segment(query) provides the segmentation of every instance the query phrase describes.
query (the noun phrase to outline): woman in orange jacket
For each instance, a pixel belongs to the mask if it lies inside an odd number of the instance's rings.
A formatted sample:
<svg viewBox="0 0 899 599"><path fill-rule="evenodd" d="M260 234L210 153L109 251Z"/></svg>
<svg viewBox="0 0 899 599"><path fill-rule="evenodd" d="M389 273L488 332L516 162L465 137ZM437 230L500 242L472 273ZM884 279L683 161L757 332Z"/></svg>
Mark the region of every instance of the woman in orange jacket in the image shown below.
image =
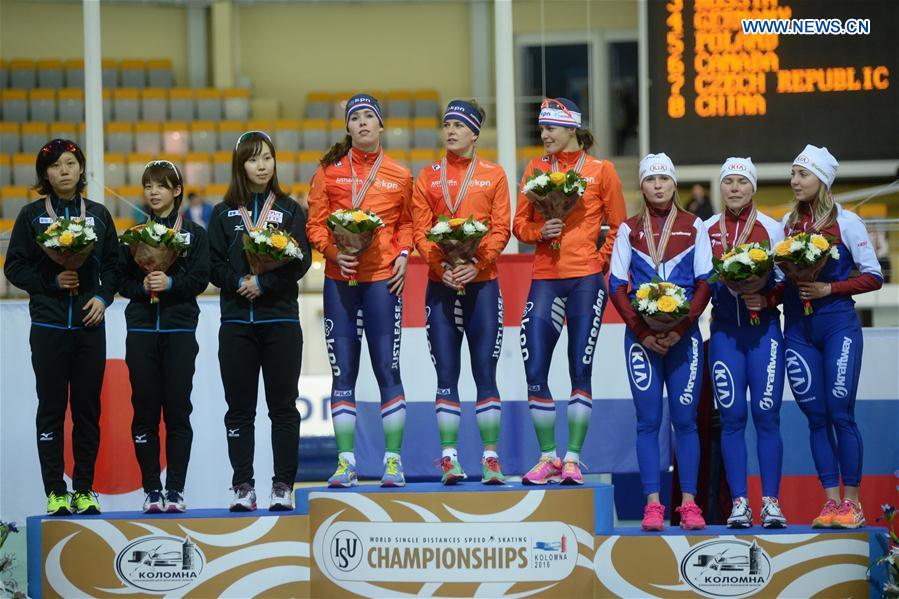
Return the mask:
<svg viewBox="0 0 899 599"><path fill-rule="evenodd" d="M571 100L562 98L545 100L538 121L546 154L528 163L521 190L533 172L564 172L574 170L587 180L586 191L566 218L545 220L521 191L513 224L513 234L523 243L536 244L531 288L522 319L520 339L528 387L528 400L541 451L541 459L523 478L523 483L541 485L549 483L582 484L579 455L587 432L592 406L592 362L607 296L603 273L607 270L618 226L627 216L619 178L611 162L594 158L586 154L593 144L593 135L581 126L581 111ZM553 350L566 320L568 324L568 356L571 391L567 409L568 427L568 450L562 461L557 455L555 437L555 403L548 387L548 374ZM609 229L603 241L601 230L604 221ZM560 245L559 250L552 247L554 241Z"/></svg>
<svg viewBox="0 0 899 599"><path fill-rule="evenodd" d="M440 161L422 170L416 181L412 198L415 245L430 267L426 303L428 344L437 373L436 412L442 447L442 483L449 485L467 477L458 460L457 443L461 409L458 387L461 365L460 353L463 336L467 337L474 381L477 389L476 416L484 448L482 460L482 483L502 484L505 479L501 471L497 451L500 421L500 399L496 379L496 368L501 349L503 329L503 305L497 277L496 259L508 242L510 235L510 201L507 181L502 168L477 156L475 147L485 116L484 110L473 100L452 100L447 107L443 119L443 130L447 152ZM476 256L468 263L454 266L447 263L438 245L426 238L440 216L466 219L470 217L487 225L489 231L481 240ZM464 287L465 295L457 294Z"/></svg>
<svg viewBox="0 0 899 599"><path fill-rule="evenodd" d="M357 481L353 447L356 416L355 386L358 374L362 333L366 336L374 372L380 389L381 409L386 445L382 486L403 486L405 482L400 456L406 408L399 366L403 290L409 252L412 248L412 226L409 206L412 187L411 172L385 154L379 143L383 124L379 102L367 93L351 97L344 108L348 135L325 154L312 180L309 202L308 238L326 259L324 294L324 328L332 371L331 411L339 453L337 470L329 480L329 487L353 487ZM370 247L360 255L354 256L340 252L326 223L332 211L352 208L372 211L383 220L384 226L378 229ZM351 277L358 281L357 287L348 284Z"/></svg>

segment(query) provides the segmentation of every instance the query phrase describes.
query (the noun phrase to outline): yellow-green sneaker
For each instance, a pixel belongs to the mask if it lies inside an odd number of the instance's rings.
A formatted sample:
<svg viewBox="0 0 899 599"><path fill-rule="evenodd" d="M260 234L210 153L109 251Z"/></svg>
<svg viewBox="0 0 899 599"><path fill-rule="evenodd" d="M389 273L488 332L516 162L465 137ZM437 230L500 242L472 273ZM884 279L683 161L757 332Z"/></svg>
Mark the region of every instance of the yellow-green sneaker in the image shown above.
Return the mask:
<svg viewBox="0 0 899 599"><path fill-rule="evenodd" d="M101 513L100 506L98 501L97 494L92 491L77 491L72 494L72 502L75 514L88 515L96 515Z"/></svg>
<svg viewBox="0 0 899 599"><path fill-rule="evenodd" d="M70 503L70 496L67 492L59 493L51 491L47 499L47 514L51 516L64 516L72 514L72 507Z"/></svg>

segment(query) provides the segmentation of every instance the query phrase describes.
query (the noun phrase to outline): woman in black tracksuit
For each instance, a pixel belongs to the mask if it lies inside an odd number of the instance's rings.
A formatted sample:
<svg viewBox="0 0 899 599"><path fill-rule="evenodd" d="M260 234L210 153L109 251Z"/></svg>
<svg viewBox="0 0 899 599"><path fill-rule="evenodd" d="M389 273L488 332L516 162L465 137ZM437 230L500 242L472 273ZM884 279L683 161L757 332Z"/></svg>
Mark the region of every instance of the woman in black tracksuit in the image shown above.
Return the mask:
<svg viewBox="0 0 899 599"><path fill-rule="evenodd" d="M157 271L146 273L135 263L129 247L123 244L120 251L121 295L131 300L125 311L127 327L126 358L131 383L133 408L132 435L136 456L140 466L145 497L143 508L144 513L185 512L186 506L183 494L193 434L190 421L192 382L198 348L195 333L200 312L196 299L209 284L209 244L206 229L189 220L183 220L179 210L183 195L183 182L179 169L170 161L160 160L148 163L142 177L144 199L150 210L148 222L174 229L182 235L189 248L165 272ZM160 445L159 432L160 412L164 416L166 431L165 451L167 462L165 493L160 478ZM151 303L151 292L157 292L158 303Z"/></svg>
<svg viewBox="0 0 899 599"><path fill-rule="evenodd" d="M118 241L112 218L104 206L80 196L86 185L84 153L70 140L53 139L39 151L36 161L37 182L34 188L45 196L24 206L17 217L11 236L4 270L8 281L30 294L29 309L32 322L30 341L38 402L36 419L38 452L45 491L48 497L47 513L51 515L86 514L100 513L100 507L93 489L94 469L100 441L100 397L106 361L104 310L112 303L118 282ZM65 270L49 258L34 240L58 218L83 218L85 225L93 228L96 238L90 255L78 270ZM69 497L64 476L64 418L68 404L71 408L73 422L72 439L74 466L72 477L73 495Z"/></svg>
<svg viewBox="0 0 899 599"><path fill-rule="evenodd" d="M231 182L223 201L215 207L209 224L211 281L221 289L221 324L219 334L219 357L222 380L228 409L225 418L229 456L233 470L231 511L251 511L256 509L255 481L253 477L254 431L259 371L263 374L268 414L272 422L272 442L274 470L270 510L293 510L293 488L297 467L300 417L295 404L301 367L302 333L299 320L297 282L311 265L311 251L305 234L306 216L301 207L281 190L277 178L274 146L269 136L261 131L250 131L240 136L233 153ZM290 233L300 246L304 257L257 276L252 274L242 247L244 236L250 228L263 228L267 222Z"/></svg>

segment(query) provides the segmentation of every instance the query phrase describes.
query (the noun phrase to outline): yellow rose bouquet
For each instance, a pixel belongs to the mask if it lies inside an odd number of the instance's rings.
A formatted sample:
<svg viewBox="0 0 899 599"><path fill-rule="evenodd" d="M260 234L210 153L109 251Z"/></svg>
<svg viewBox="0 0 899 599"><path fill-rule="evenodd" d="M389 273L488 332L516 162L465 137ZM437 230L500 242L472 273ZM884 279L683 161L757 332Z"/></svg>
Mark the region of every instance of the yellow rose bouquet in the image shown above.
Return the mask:
<svg viewBox="0 0 899 599"><path fill-rule="evenodd" d="M125 231L120 238L121 242L128 247L135 262L145 274L156 271L164 272L188 249L188 238L185 234L180 232L180 224L177 230L150 220L143 224L137 225ZM151 303L159 303L157 291L151 291Z"/></svg>
<svg viewBox="0 0 899 599"><path fill-rule="evenodd" d="M326 222L331 231L340 253L357 256L366 251L370 246L378 229L384 226L383 220L376 214L370 210L366 211L359 209L342 209L334 212L329 215ZM351 286L356 286L359 282L352 276L347 283Z"/></svg>
<svg viewBox="0 0 899 599"><path fill-rule="evenodd" d="M298 243L289 233L275 227L272 223L268 223L265 227L253 230L243 236L243 248L253 275L257 275L271 271L295 259L303 259L303 254Z"/></svg>
<svg viewBox="0 0 899 599"><path fill-rule="evenodd" d="M437 244L443 253L445 261L453 267L470 262L474 257L479 247L480 241L488 232L487 225L470 217L466 218L451 218L447 216L440 216L437 223L430 229L426 239ZM464 295L465 291L463 287L457 291L457 295Z"/></svg>
<svg viewBox="0 0 899 599"><path fill-rule="evenodd" d="M684 289L675 284L654 279L651 283L642 283L635 293L635 298L631 303L651 329L658 332L668 331L688 315L690 306Z"/></svg>
<svg viewBox="0 0 899 599"><path fill-rule="evenodd" d="M733 293L740 295L755 294L762 290L766 284L773 265L773 254L767 241L743 244L731 249L723 254L720 258L714 256L712 260L716 273L709 282L720 279ZM750 310L750 325L760 325L760 319L757 311Z"/></svg>
<svg viewBox="0 0 899 599"><path fill-rule="evenodd" d="M93 227L87 225L80 219L69 219L60 217L41 233L36 236L36 242L52 261L67 270L76 270L81 267L90 255L97 237ZM70 289L70 295L78 295L77 287Z"/></svg>
<svg viewBox="0 0 899 599"><path fill-rule="evenodd" d="M829 258L838 259L839 255L836 247L825 236L818 234L800 233L785 239L776 245L774 251L774 262L794 284L804 282L815 282ZM811 315L813 311L810 300L803 300L804 315Z"/></svg>
<svg viewBox="0 0 899 599"><path fill-rule="evenodd" d="M564 220L573 209L577 202L584 193L587 186L587 180L573 169L566 172L545 172L535 169L532 176L527 179L523 189L524 194L545 220L558 219ZM559 240L554 240L551 244L552 249L557 250L561 247Z"/></svg>

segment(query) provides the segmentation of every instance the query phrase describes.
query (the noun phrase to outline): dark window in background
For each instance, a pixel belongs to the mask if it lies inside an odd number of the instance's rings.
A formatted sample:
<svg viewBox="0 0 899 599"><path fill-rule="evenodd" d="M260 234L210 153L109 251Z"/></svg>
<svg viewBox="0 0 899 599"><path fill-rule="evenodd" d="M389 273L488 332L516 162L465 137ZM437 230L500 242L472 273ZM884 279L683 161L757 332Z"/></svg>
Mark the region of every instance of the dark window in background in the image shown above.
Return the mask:
<svg viewBox="0 0 899 599"><path fill-rule="evenodd" d="M570 99L578 105L582 112L582 121L589 126L590 120L589 75L589 56L590 46L586 44L545 45L545 95L550 98L563 97ZM539 45L525 47L524 82L522 89L528 98L518 107L519 121L519 145L541 145L538 129L536 123L543 92L543 48Z"/></svg>
<svg viewBox="0 0 899 599"><path fill-rule="evenodd" d="M638 93L638 43L634 42L613 42L608 45L610 62L609 100L610 112L610 128L612 132L612 146L610 154L614 156L635 156L639 154L638 135L638 118L639 114Z"/></svg>

